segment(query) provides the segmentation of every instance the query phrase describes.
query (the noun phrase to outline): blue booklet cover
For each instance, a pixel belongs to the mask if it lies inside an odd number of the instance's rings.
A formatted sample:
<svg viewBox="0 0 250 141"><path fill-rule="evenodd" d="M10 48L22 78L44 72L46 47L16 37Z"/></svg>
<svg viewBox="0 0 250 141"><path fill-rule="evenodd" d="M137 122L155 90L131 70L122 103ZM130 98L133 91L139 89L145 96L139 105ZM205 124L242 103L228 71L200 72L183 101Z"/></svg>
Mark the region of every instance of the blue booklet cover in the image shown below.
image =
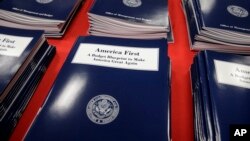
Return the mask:
<svg viewBox="0 0 250 141"><path fill-rule="evenodd" d="M21 0L23 1L17 0L5 0L0 3L0 9L8 11L26 15L42 18L48 19L65 21L68 17L76 4L79 0L66 0L68 1L62 0Z"/></svg>
<svg viewBox="0 0 250 141"><path fill-rule="evenodd" d="M199 74L198 65L196 61L197 61L197 57L194 58L194 62L191 66L191 70L190 71L192 86L192 90L194 113L194 130L195 140L198 141L204 139L205 137L204 132L205 134L205 128L203 128L205 124L204 125L204 121L202 117L203 113L204 113L201 107L202 103L201 97L201 91L199 79Z"/></svg>
<svg viewBox="0 0 250 141"><path fill-rule="evenodd" d="M202 26L205 27L215 28L222 29L230 30L238 32L241 32L249 34L250 32L250 12L249 1L245 0L239 0L235 1L229 0L216 0L212 1L202 0L197 0L200 5L200 13L202 18L203 24Z"/></svg>
<svg viewBox="0 0 250 141"><path fill-rule="evenodd" d="M31 60L27 62L27 61L23 64L28 64L24 66L26 67L21 67L18 69L23 71L18 71L8 84L8 85L5 89L4 93L2 94L4 98L3 99L0 104L0 123L6 114L17 98L21 94L17 91L20 91L25 84L24 83L28 78L30 74L33 70L38 62L44 54L44 53L47 49L49 45L45 42L39 49L32 59L30 59ZM27 59L25 60L29 60L29 59Z"/></svg>
<svg viewBox="0 0 250 141"><path fill-rule="evenodd" d="M17 72L21 72L24 70L20 70L21 67L28 57L32 52L36 52L38 44L44 40L43 37L43 31L29 30L16 29L12 28L0 27L0 80L0 102L3 100L6 95L7 94L3 94L5 89L12 80L14 76L17 76L21 74L16 74Z"/></svg>
<svg viewBox="0 0 250 141"><path fill-rule="evenodd" d="M190 46L192 49L192 46L195 42L195 37L199 32L199 28L197 24L197 21L195 12L192 7L192 1L190 0L182 0L182 7L185 15L187 28L189 36L188 35L189 39Z"/></svg>
<svg viewBox="0 0 250 141"><path fill-rule="evenodd" d="M193 61L191 72L192 76L193 77L191 78L195 80L192 82L193 93L195 93L195 96L198 97L194 104L198 107L196 111L195 112L199 113L196 120L201 121L202 123L197 125L202 129L202 134L201 138L208 140L215 140L215 136L213 123L214 123L212 115L211 101L210 97L210 93L208 85L207 71L206 64L205 56L203 51L201 52L199 52L194 59L194 63Z"/></svg>
<svg viewBox="0 0 250 141"><path fill-rule="evenodd" d="M250 102L250 80L249 82L250 76L250 56L244 56L232 54L220 53L210 51L206 51L205 53L207 72L208 83L210 94L212 110L213 110L214 128L215 128L216 136L223 140L229 140L230 135L229 130L229 126L237 124L250 124L250 113L249 109L250 105L249 100Z"/></svg>
<svg viewBox="0 0 250 141"><path fill-rule="evenodd" d="M169 103L169 61L167 60L166 49L167 41L163 39L159 40L138 40L122 39L88 36L90 37L79 37L61 70L50 92L48 97L26 135L25 140L82 140L101 141L105 140L114 141L167 141L169 136L169 125L168 121L169 111L168 107Z"/></svg>
<svg viewBox="0 0 250 141"><path fill-rule="evenodd" d="M139 0L110 0L106 1L102 0L95 0L95 1L89 13L114 18L125 20L129 22L144 23L150 25L163 26L167 27L169 26L168 13L168 5L167 0L156 0L152 1L148 0L147 1Z"/></svg>
<svg viewBox="0 0 250 141"><path fill-rule="evenodd" d="M15 90L17 97L10 108L6 113L3 118L0 122L0 131L1 135L0 136L0 140L8 140L14 128L18 122L20 117L21 117L24 110L35 90L41 79L52 59L55 54L55 47L51 46L46 46L46 47L39 50L39 52L35 58L26 70L26 74L24 75L27 75L26 79L22 81L21 86L20 88Z"/></svg>

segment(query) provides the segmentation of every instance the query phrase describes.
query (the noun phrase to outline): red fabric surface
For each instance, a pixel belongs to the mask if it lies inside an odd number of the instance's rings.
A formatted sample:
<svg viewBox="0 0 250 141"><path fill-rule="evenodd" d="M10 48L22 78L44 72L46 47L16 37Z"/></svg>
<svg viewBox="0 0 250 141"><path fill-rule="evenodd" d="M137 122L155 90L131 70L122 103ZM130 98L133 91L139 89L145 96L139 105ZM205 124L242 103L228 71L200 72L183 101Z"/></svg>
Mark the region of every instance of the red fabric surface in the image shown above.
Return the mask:
<svg viewBox="0 0 250 141"><path fill-rule="evenodd" d="M173 141L190 141L194 140L193 133L193 109L189 73L190 64L192 63L192 59L194 55L194 52L190 51L189 48L187 32L184 15L181 8L180 0L169 0L169 8L171 21L174 33L174 38L176 42L169 44L169 55L171 59L172 67L172 78L171 89L172 93L171 98L171 135ZM87 12L90 6L91 6L92 0L87 0L85 4L82 6L72 22L63 38L59 39L48 39L50 44L55 45L57 50L56 55L45 74L36 91L24 112L22 117L18 123L9 141L18 141L22 140L35 117L39 109L45 100L47 95L55 80L58 73L78 36L87 35L88 25Z"/></svg>

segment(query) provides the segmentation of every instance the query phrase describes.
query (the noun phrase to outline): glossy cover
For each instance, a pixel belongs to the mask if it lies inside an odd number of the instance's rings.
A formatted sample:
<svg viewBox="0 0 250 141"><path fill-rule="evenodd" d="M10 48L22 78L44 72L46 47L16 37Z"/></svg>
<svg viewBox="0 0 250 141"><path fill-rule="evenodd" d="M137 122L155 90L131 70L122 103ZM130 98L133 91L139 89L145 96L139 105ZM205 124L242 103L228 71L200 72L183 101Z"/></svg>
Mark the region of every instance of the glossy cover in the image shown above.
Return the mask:
<svg viewBox="0 0 250 141"><path fill-rule="evenodd" d="M77 0L66 0L68 1L62 0L21 0L23 1L17 0L5 0L0 3L0 9L17 13L27 15L36 17L41 18L66 21L66 20L71 12L74 8L75 4L79 1Z"/></svg>
<svg viewBox="0 0 250 141"><path fill-rule="evenodd" d="M3 93L3 97L4 97L0 104L0 123L4 117L9 110L15 101L18 96L19 98L20 93L17 91L20 91L24 85L24 82L29 78L30 74L35 68L36 65L44 54L44 52L48 49L48 45L49 46L47 42L45 42L39 49L37 52L29 62L25 68L24 67L23 72L18 75L18 77L12 85L11 83L11 87L9 86L7 87L10 87L8 92L4 92L8 94L5 97ZM10 85L9 83L8 85Z"/></svg>
<svg viewBox="0 0 250 141"><path fill-rule="evenodd" d="M46 49L41 52L40 51L39 59L33 62L29 67L30 72L29 73L27 79L24 80L21 85L21 88L16 91L16 92L18 96L14 102L13 103L10 109L5 115L2 121L0 121L0 131L1 133L0 140L8 140L9 136L10 136L12 131L18 122L20 117L21 117L24 110L29 101L33 94L42 77L55 54L55 47L51 46L47 46Z"/></svg>
<svg viewBox="0 0 250 141"><path fill-rule="evenodd" d="M212 116L212 111L211 104L210 93L208 85L207 71L206 64L205 56L203 50L201 53L200 51L198 55L197 56L197 61L199 68L200 90L201 88L200 98L201 96L202 105L201 103L202 110L204 113L203 117L204 121L204 125L207 137L206 135L207 140L215 140L214 132L214 128L213 123L214 122Z"/></svg>
<svg viewBox="0 0 250 141"><path fill-rule="evenodd" d="M198 96L199 90L199 86L198 75L199 77L197 64L196 62L197 58L196 56L193 61L193 64L191 65L190 72L191 87L192 91L193 108L193 115L194 121L193 119L194 125L194 139L195 141L199 141L200 139L200 125L199 118L200 120L199 103Z"/></svg>
<svg viewBox="0 0 250 141"><path fill-rule="evenodd" d="M203 25L201 26L206 27L207 27L223 29L246 33L249 34L250 32L250 12L249 1L245 0L239 0L235 1L231 0L209 0L211 1L205 0L197 0L200 5L200 12L202 16Z"/></svg>
<svg viewBox="0 0 250 141"><path fill-rule="evenodd" d="M190 73L191 74L192 90L193 101L194 109L194 130L195 140L198 141L203 139L204 137L203 132L204 134L204 131L202 127L204 125L203 120L201 120L203 112L203 110L201 108L201 100L200 95L201 91L199 79L199 72L197 60L197 56L196 56L193 61L193 65L192 63Z"/></svg>
<svg viewBox="0 0 250 141"><path fill-rule="evenodd" d="M43 33L42 31L30 30L15 29L13 28L0 27L0 79L0 98L2 93L15 74L18 70L25 60L37 43L37 42L41 40ZM26 43L22 44L22 49L20 50L22 41Z"/></svg>
<svg viewBox="0 0 250 141"><path fill-rule="evenodd" d="M168 123L169 77L169 62L166 56L166 40L137 40L95 37L79 37L61 70L51 90L48 98L38 114L25 139L26 141L33 140L82 140L101 141L105 140L114 141L168 141ZM89 64L73 63L80 48L87 48L86 44L82 45L82 43L107 44L120 45L112 48L116 51L124 47L120 46L125 46L130 48L137 47L138 50L143 49L159 48L159 70L139 70L99 66ZM102 115L102 108L98 106L108 107Z"/></svg>
<svg viewBox="0 0 250 141"><path fill-rule="evenodd" d="M194 12L194 10L192 10L192 4L191 0L182 0L182 4L185 16L187 28L189 36L188 35L189 39L190 47L192 48L195 41L195 37L198 33L199 32L195 17L196 16Z"/></svg>
<svg viewBox="0 0 250 141"><path fill-rule="evenodd" d="M104 16L121 19L123 20L140 23L144 23L150 25L162 26L167 27L169 26L168 13L168 5L167 0L153 0L155 1L149 0L145 1L141 0L110 0L106 1L102 0L95 0L95 1L89 13Z"/></svg>
<svg viewBox="0 0 250 141"><path fill-rule="evenodd" d="M229 140L229 129L230 125L237 124L250 124L250 114L249 109L250 105L249 100L250 102L250 87L249 83L250 73L250 56L243 56L231 54L213 52L211 51L206 51L205 54L206 60L206 64L208 71L208 78L212 109L213 113L214 125L217 137L224 141Z"/></svg>

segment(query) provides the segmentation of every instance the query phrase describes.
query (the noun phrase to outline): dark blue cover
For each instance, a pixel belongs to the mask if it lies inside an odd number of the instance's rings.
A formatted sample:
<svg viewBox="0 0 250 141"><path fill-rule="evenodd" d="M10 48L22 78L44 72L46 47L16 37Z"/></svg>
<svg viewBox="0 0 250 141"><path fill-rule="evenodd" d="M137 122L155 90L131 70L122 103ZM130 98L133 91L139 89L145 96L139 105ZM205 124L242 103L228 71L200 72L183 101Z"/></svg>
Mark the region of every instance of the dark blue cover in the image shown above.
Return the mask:
<svg viewBox="0 0 250 141"><path fill-rule="evenodd" d="M21 0L23 1L17 0L5 0L0 3L0 9L1 9L13 12L27 15L37 17L55 20L59 20L66 21L70 13L74 7L78 0L33 0Z"/></svg>
<svg viewBox="0 0 250 141"><path fill-rule="evenodd" d="M200 5L201 9L200 13L202 17L203 25L201 26L205 27L209 27L223 29L241 32L250 34L250 12L249 1L245 0L236 0L238 1L232 0L215 0L211 1L203 0L197 0Z"/></svg>
<svg viewBox="0 0 250 141"><path fill-rule="evenodd" d="M188 32L189 36L187 37L189 37L189 41L192 48L192 44L193 45L195 41L195 37L198 33L198 28L195 17L196 16L193 10L192 9L192 4L191 0L183 0L182 3L183 8L185 15L187 27Z"/></svg>
<svg viewBox="0 0 250 141"><path fill-rule="evenodd" d="M21 117L24 110L26 106L33 94L42 77L55 54L55 47L51 46L47 46L45 50L39 50L42 51L38 53L41 53L37 55L37 60L33 60L32 64L27 67L29 67L29 71L27 79L24 80L21 85L21 88L17 90L16 91L18 97L16 99L13 103L11 107L8 111L4 117L0 122L0 131L1 135L0 136L0 140L6 140L10 137L11 133L18 122L20 117Z"/></svg>
<svg viewBox="0 0 250 141"><path fill-rule="evenodd" d="M116 18L134 22L141 23L145 23L151 25L164 26L168 26L168 5L167 0L115 0L107 0L109 1L101 0L95 0L91 10L88 12L98 15Z"/></svg>
<svg viewBox="0 0 250 141"><path fill-rule="evenodd" d="M166 40L139 40L121 39L97 37L79 37L61 70L51 90L48 98L26 136L25 140L37 140L77 140L100 141L106 140L113 141L168 141L168 121L169 73L169 62L166 56ZM82 42L86 43L109 44L126 46L130 45L134 47L156 48L160 48L159 63L159 71L148 71L113 68L82 64L75 64L71 63L74 56L79 46ZM107 124L96 124L89 119L86 112L87 105L93 97L102 94L109 95L115 98L119 104L119 114L113 121Z"/></svg>
<svg viewBox="0 0 250 141"><path fill-rule="evenodd" d="M201 107L202 103L201 94L200 94L201 92L199 76L199 72L197 60L197 55L194 59L194 63L191 66L191 70L190 70L191 75L192 87L192 92L194 108L194 126L195 140L197 141L201 140L206 137L205 136L204 134L205 132L205 128L203 128L204 126L204 120L202 118L204 112L203 111Z"/></svg>
<svg viewBox="0 0 250 141"><path fill-rule="evenodd" d="M44 52L48 49L48 45L49 46L47 42L45 42L39 49L37 52L29 62L27 65L23 70L23 72L18 75L18 77L12 85L10 84L8 84L8 87L10 87L8 91L3 93L3 99L0 104L0 123L6 115L6 114L12 106L15 101L18 96L19 98L20 93L17 91L20 91L24 85L25 81L27 80L30 75L31 71L32 72L36 65L44 54ZM9 86L10 85L12 86Z"/></svg>
<svg viewBox="0 0 250 141"><path fill-rule="evenodd" d="M194 17L195 19L196 25L199 30L202 30L203 20L200 13L201 9L199 0L186 0L190 2L187 3L190 3L190 10L191 10L195 13L192 13L196 16Z"/></svg>
<svg viewBox="0 0 250 141"><path fill-rule="evenodd" d="M250 56L243 56L231 54L213 52L211 51L205 51L206 61L206 65L208 72L208 78L211 102L213 113L214 124L216 133L219 138L224 141L228 141L230 136L229 135L229 126L235 124L250 124L250 113L249 109L250 105L250 89L245 87L241 87L230 84L219 83L217 76L218 71L216 71L214 60L224 61L228 63L236 63L237 65L237 69L233 68L232 70L226 69L232 72L230 74L224 73L224 74L234 78L237 85L239 81L244 81L249 87L249 79L248 75L250 70L248 70L243 67L238 65L239 64L250 67ZM221 67L225 67L222 64Z"/></svg>
<svg viewBox="0 0 250 141"><path fill-rule="evenodd" d="M32 40L19 57L12 56L0 55L0 68L3 68L1 69L0 70L0 98L3 91L6 87L13 77L25 60L35 46L36 44L41 38L43 34L43 31L32 30L28 30L16 29L12 28L0 27L0 34L17 36L24 37L33 37L33 39Z"/></svg>
<svg viewBox="0 0 250 141"><path fill-rule="evenodd" d="M204 122L206 129L207 140L215 140L214 132L213 120L212 116L211 101L209 91L210 93L208 86L208 82L206 66L206 61L204 56L204 52L200 52L197 56L197 61L199 68L199 79L201 92L200 95L202 103L201 106L204 113L203 117L205 122Z"/></svg>
<svg viewBox="0 0 250 141"><path fill-rule="evenodd" d="M208 140L215 140L214 131L213 120L211 106L211 102L209 90L208 86L206 62L205 59L204 52L199 52L195 57L193 63L191 67L192 83L192 89L194 97L195 113L195 123L197 123L197 128L201 130L195 132L200 132L200 139L197 140L202 140L202 138Z"/></svg>

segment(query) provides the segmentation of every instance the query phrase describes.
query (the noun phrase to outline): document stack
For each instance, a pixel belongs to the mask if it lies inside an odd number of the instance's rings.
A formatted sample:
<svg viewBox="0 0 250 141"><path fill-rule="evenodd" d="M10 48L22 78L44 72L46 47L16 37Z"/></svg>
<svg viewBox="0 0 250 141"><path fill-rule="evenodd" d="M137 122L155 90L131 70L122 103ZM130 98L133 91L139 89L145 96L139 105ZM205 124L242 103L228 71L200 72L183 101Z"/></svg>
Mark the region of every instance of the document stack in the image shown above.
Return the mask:
<svg viewBox="0 0 250 141"><path fill-rule="evenodd" d="M23 1L17 0L4 0L0 2L0 26L12 27L25 29L44 30L47 37L61 37L64 33L70 23L78 8L80 7L82 0L70 0L66 1L58 0L21 0Z"/></svg>
<svg viewBox="0 0 250 141"><path fill-rule="evenodd" d="M109 1L101 0L95 0L88 14L89 18L90 26L89 33L92 35L104 36L113 37L127 38L142 39L168 38L169 41L172 40L172 35L170 32L170 23L168 15L168 5L167 0L141 1L143 0L107 0Z"/></svg>
<svg viewBox="0 0 250 141"><path fill-rule="evenodd" d="M55 53L55 48L49 45L46 41L43 35L43 31L33 30L14 29L12 28L0 27L0 134L1 132L0 140L8 140L12 130L13 130L29 100L33 94L35 89L42 77L48 65L53 57Z"/></svg>
<svg viewBox="0 0 250 141"><path fill-rule="evenodd" d="M238 136L234 133L237 131L235 127L243 127L250 124L250 109L249 111L250 103L250 56L242 56L233 54L221 53L210 51L201 51L194 59L194 61L191 67L192 85L192 89L194 105L194 114L195 140L199 141L200 140L226 141L233 140L242 140L242 136Z"/></svg>
<svg viewBox="0 0 250 141"><path fill-rule="evenodd" d="M45 103L42 107L36 118L25 137L26 141L54 140L58 139L71 140L104 141L102 140L117 141L168 141L170 136L169 132L170 96L170 63L166 53L167 39L151 40L127 39L104 37L99 37L89 36L87 37L79 37L64 64Z"/></svg>
<svg viewBox="0 0 250 141"><path fill-rule="evenodd" d="M208 0L182 0L184 11L186 15L186 19L190 38L191 49L196 50L202 50L206 49L213 50L217 50L225 52L250 53L250 7L248 1L240 0L236 1L220 0L206 1Z"/></svg>

